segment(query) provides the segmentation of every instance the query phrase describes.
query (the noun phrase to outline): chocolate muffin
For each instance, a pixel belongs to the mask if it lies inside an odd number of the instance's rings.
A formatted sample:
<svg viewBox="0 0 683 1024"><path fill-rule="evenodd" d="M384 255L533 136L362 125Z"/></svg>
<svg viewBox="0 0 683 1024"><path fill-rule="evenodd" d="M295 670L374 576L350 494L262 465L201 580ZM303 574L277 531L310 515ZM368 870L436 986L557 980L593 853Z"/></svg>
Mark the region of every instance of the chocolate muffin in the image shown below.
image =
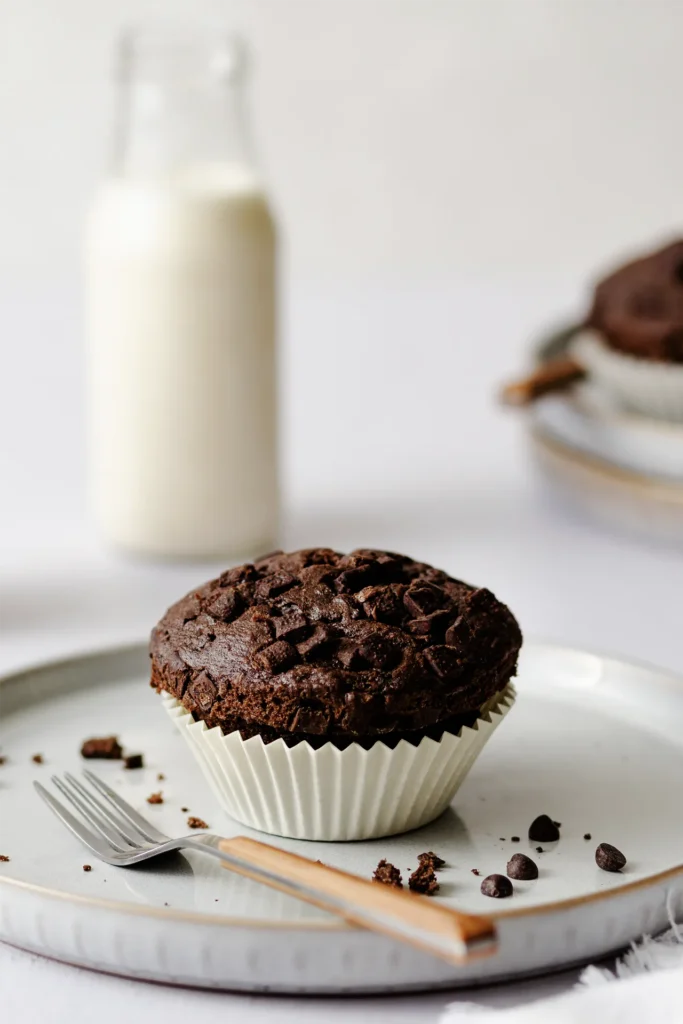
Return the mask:
<svg viewBox="0 0 683 1024"><path fill-rule="evenodd" d="M290 746L306 739L313 748L330 741L342 749L356 741L367 747L380 740L392 747L402 738L418 743L426 734L435 738L474 723L482 707L505 688L515 674L522 636L513 614L487 590L453 579L444 572L398 554L363 548L345 556L329 549L316 548L287 554L278 552L229 570L172 605L151 634L151 686L174 696L193 717L228 734L238 732L244 741L258 734L265 744L281 738Z"/></svg>
<svg viewBox="0 0 683 1024"><path fill-rule="evenodd" d="M676 240L665 247L624 265L601 281L595 289L592 307L585 326L596 331L606 344L614 350L645 360L683 364L683 240Z"/></svg>

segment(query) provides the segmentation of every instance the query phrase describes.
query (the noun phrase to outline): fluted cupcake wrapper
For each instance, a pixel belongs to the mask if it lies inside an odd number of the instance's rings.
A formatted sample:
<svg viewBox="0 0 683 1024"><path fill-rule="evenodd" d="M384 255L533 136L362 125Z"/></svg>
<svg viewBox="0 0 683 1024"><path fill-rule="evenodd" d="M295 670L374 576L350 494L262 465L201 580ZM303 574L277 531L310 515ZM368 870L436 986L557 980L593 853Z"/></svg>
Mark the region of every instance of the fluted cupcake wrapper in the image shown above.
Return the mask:
<svg viewBox="0 0 683 1024"><path fill-rule="evenodd" d="M594 331L581 331L572 344L572 352L597 385L610 394L626 408L654 418L678 422L683 421L683 365L648 360L617 351L608 346Z"/></svg>
<svg viewBox="0 0 683 1024"><path fill-rule="evenodd" d="M265 745L259 735L243 741L238 731L225 735L219 727L209 729L205 722L196 720L174 697L163 695L164 707L189 745L223 809L236 820L252 828L275 835L311 840L344 841L382 837L414 829L432 821L448 807L479 753L514 703L515 689L510 684L483 707L473 727L464 726L457 735L446 732L439 741L424 737L417 746L402 739L393 750L380 741L367 750L356 743L341 751L330 742L314 750L305 740L290 748L280 739Z"/></svg>

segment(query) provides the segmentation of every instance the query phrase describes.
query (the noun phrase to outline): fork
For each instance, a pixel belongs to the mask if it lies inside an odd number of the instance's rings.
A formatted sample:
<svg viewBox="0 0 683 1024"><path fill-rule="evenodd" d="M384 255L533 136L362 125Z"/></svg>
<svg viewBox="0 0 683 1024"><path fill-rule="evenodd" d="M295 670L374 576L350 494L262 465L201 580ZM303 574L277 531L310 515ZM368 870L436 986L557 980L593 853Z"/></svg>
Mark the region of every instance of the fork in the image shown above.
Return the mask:
<svg viewBox="0 0 683 1024"><path fill-rule="evenodd" d="M114 866L129 867L175 850L192 849L217 858L228 869L317 906L352 923L419 947L453 963L461 963L474 957L493 953L496 947L496 929L491 919L462 913L409 891L376 883L244 836L227 839L205 833L173 838L166 836L93 772L85 770L83 782L70 773L51 777L59 793L81 814L79 818L37 781L34 786L40 796L81 843L99 859Z"/></svg>

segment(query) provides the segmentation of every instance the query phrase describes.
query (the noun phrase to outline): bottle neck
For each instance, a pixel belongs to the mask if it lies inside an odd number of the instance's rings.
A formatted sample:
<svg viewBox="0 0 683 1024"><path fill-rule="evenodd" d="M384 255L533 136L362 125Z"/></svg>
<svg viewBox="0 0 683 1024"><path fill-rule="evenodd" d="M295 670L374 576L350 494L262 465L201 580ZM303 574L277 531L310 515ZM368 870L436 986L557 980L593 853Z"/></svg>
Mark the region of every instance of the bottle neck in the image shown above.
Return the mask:
<svg viewBox="0 0 683 1024"><path fill-rule="evenodd" d="M113 160L113 171L116 176L143 177L170 177L196 166L228 166L254 176L256 167L245 108L244 57L241 46L231 39L170 37L166 34L130 33L122 42Z"/></svg>

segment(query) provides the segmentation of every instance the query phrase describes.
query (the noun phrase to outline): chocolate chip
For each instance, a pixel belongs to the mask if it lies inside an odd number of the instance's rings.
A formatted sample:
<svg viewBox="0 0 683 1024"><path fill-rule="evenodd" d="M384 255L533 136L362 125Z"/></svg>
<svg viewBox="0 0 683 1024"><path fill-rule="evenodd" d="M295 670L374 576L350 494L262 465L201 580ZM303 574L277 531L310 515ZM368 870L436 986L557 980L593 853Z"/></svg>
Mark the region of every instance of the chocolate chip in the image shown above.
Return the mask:
<svg viewBox="0 0 683 1024"><path fill-rule="evenodd" d="M154 805L163 804L163 796L161 792L157 792L151 794L146 798L148 803Z"/></svg>
<svg viewBox="0 0 683 1024"><path fill-rule="evenodd" d="M225 587L246 582L250 582L258 579L258 572L253 564L248 563L241 566L234 567L222 573L219 579L219 587Z"/></svg>
<svg viewBox="0 0 683 1024"><path fill-rule="evenodd" d="M206 829L209 827L207 823L200 818L195 816L190 816L187 821L187 825L192 829Z"/></svg>
<svg viewBox="0 0 683 1024"><path fill-rule="evenodd" d="M324 648L333 640L333 635L329 627L323 625L319 625L315 627L311 636L297 644L297 650L302 657L312 656L321 653Z"/></svg>
<svg viewBox="0 0 683 1024"><path fill-rule="evenodd" d="M539 846L535 848L535 849L538 854L542 854L545 852L543 848Z"/></svg>
<svg viewBox="0 0 683 1024"><path fill-rule="evenodd" d="M296 649L286 641L279 640L265 648L258 654L256 659L259 664L268 671L274 674L277 674L285 671L294 665L298 660L298 654Z"/></svg>
<svg viewBox="0 0 683 1024"><path fill-rule="evenodd" d="M325 732L329 723L329 712L324 707L304 706L297 710L290 724L290 730L294 733L307 733L315 735L319 735Z"/></svg>
<svg viewBox="0 0 683 1024"><path fill-rule="evenodd" d="M180 809L182 813L188 813L189 809L188 807L181 807Z"/></svg>
<svg viewBox="0 0 683 1024"><path fill-rule="evenodd" d="M464 617L460 614L446 631L445 636L445 641L447 645L454 647L458 647L468 642L470 638L470 630Z"/></svg>
<svg viewBox="0 0 683 1024"><path fill-rule="evenodd" d="M529 839L533 841L549 843L559 840L560 836L558 825L546 814L542 814L535 819L529 828Z"/></svg>
<svg viewBox="0 0 683 1024"><path fill-rule="evenodd" d="M92 871L92 866L88 864L83 864L82 868L84 872L88 872Z"/></svg>
<svg viewBox="0 0 683 1024"><path fill-rule="evenodd" d="M10 860L9 856L5 855L0 855L0 862L9 862Z"/></svg>
<svg viewBox="0 0 683 1024"><path fill-rule="evenodd" d="M367 564L363 564L343 571L337 578L335 583L337 590L343 593L354 593L373 582L374 570L374 566Z"/></svg>
<svg viewBox="0 0 683 1024"><path fill-rule="evenodd" d="M373 667L381 669L388 669L399 663L402 657L401 651L387 638L376 634L372 634L358 646L358 653L363 660Z"/></svg>
<svg viewBox="0 0 683 1024"><path fill-rule="evenodd" d="M441 679L447 679L456 674L460 664L458 655L452 647L441 645L436 645L425 649L424 656L425 661L431 670Z"/></svg>
<svg viewBox="0 0 683 1024"><path fill-rule="evenodd" d="M0 766L4 765L7 761L7 760L6 756L0 756Z"/></svg>
<svg viewBox="0 0 683 1024"><path fill-rule="evenodd" d="M480 876L480 872L477 868L473 868L472 870L471 868L471 873L476 876Z"/></svg>
<svg viewBox="0 0 683 1024"><path fill-rule="evenodd" d="M44 759L43 755L38 753L39 754L34 754L32 757L32 761L37 764L39 764L39 765L44 763Z"/></svg>
<svg viewBox="0 0 683 1024"><path fill-rule="evenodd" d="M518 842L520 841L520 837L518 836L512 836L511 839L512 842Z"/></svg>
<svg viewBox="0 0 683 1024"><path fill-rule="evenodd" d="M481 894L494 898L506 898L512 895L513 891L513 886L509 879L503 875L497 874L492 874L483 879L480 888Z"/></svg>
<svg viewBox="0 0 683 1024"><path fill-rule="evenodd" d="M592 837L591 833L585 833L583 837L584 840L588 841L592 839Z"/></svg>
<svg viewBox="0 0 683 1024"><path fill-rule="evenodd" d="M411 587L406 591L403 598L404 604L413 618L420 618L430 614L443 605L445 598L443 590L431 584L420 584Z"/></svg>
<svg viewBox="0 0 683 1024"><path fill-rule="evenodd" d="M379 587L366 587L356 595L357 600L362 603L365 614L368 618L385 623L399 625L405 616L405 610L402 599L403 587L399 585L391 585L387 588Z"/></svg>
<svg viewBox="0 0 683 1024"><path fill-rule="evenodd" d="M614 873L620 871L626 865L626 858L617 848L607 843L601 843L597 848L595 852L595 859L598 867L605 871Z"/></svg>
<svg viewBox="0 0 683 1024"><path fill-rule="evenodd" d="M239 594L234 587L225 587L219 591L218 595L207 608L207 612L215 618L227 623L236 617L243 606L242 600Z"/></svg>
<svg viewBox="0 0 683 1024"><path fill-rule="evenodd" d="M83 742L80 752L82 757L88 759L121 759L123 755L122 749L116 736L111 736L99 738L95 737Z"/></svg>
<svg viewBox="0 0 683 1024"><path fill-rule="evenodd" d="M338 647L336 655L341 665L348 670L353 671L357 671L365 667L365 661L362 657L359 650L359 646L354 640L347 640L341 642Z"/></svg>
<svg viewBox="0 0 683 1024"><path fill-rule="evenodd" d="M403 886L401 873L399 869L385 859L379 861L372 877L372 881L398 888L402 888Z"/></svg>
<svg viewBox="0 0 683 1024"><path fill-rule="evenodd" d="M443 631L449 618L448 612L444 611L437 611L420 618L414 619L408 623L407 628L412 635L419 636L427 636L436 637L439 633Z"/></svg>
<svg viewBox="0 0 683 1024"><path fill-rule="evenodd" d="M538 868L534 861L523 853L516 853L510 860L507 865L506 872L510 878L520 880L532 880L538 878Z"/></svg>
<svg viewBox="0 0 683 1024"><path fill-rule="evenodd" d="M144 767L143 754L133 754L125 757L123 767L126 769L140 769Z"/></svg>
<svg viewBox="0 0 683 1024"><path fill-rule="evenodd" d="M201 711L206 712L212 707L217 693L217 688L208 674L202 670L193 680L188 688L188 693Z"/></svg>
<svg viewBox="0 0 683 1024"><path fill-rule="evenodd" d="M296 578L287 573L282 572L270 575L259 581L256 585L255 590L255 594L258 600L269 600L285 592L294 586L297 582Z"/></svg>
<svg viewBox="0 0 683 1024"><path fill-rule="evenodd" d="M280 617L276 617L273 621L275 634L276 638L294 642L304 639L306 634L310 627L307 619L299 609L294 608L285 610Z"/></svg>

